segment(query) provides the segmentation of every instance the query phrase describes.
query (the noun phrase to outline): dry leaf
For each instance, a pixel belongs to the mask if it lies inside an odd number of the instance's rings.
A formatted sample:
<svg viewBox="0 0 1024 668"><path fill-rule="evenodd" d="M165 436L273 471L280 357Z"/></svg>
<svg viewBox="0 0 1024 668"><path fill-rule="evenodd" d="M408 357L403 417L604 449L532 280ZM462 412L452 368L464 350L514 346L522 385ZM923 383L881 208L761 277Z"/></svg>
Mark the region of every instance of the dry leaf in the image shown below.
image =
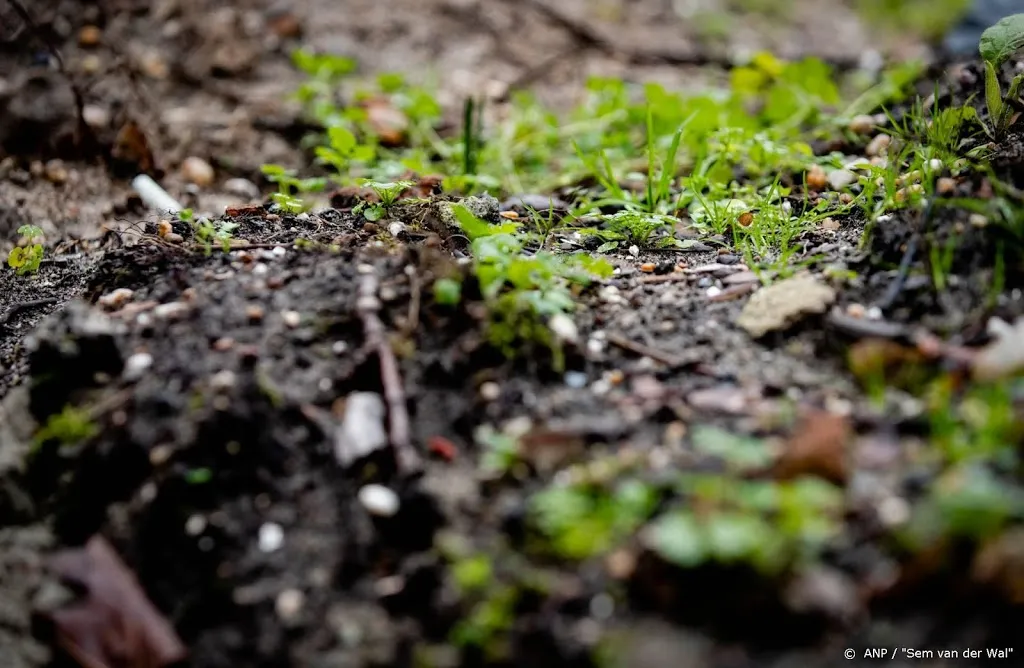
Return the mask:
<svg viewBox="0 0 1024 668"><path fill-rule="evenodd" d="M775 467L776 476L783 479L798 477L804 475L815 475L835 483L843 483L847 476L846 448L852 432L850 425L845 417L822 411L814 411L806 414L797 427L793 435L786 441L782 454Z"/></svg>
<svg viewBox="0 0 1024 668"><path fill-rule="evenodd" d="M84 668L160 668L185 659L187 651L169 622L149 601L133 574L121 560L116 552L102 536L95 535L83 547L67 550L53 556L49 566L64 582L84 591L83 597L50 613L61 646Z"/></svg>

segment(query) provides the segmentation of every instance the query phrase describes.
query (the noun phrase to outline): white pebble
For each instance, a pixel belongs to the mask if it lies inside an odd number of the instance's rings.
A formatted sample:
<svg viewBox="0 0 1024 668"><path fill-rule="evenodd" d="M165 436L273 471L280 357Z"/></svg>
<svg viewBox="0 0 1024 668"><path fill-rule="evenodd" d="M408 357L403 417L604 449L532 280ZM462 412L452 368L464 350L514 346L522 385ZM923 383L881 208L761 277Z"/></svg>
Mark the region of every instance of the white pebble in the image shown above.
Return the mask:
<svg viewBox="0 0 1024 668"><path fill-rule="evenodd" d="M575 389L580 389L586 386L588 381L588 377L586 373L575 371L570 371L564 374L564 378L565 384L569 387Z"/></svg>
<svg viewBox="0 0 1024 668"><path fill-rule="evenodd" d="M709 298L714 297L722 293L722 289L716 286L712 286L707 289L706 293Z"/></svg>
<svg viewBox="0 0 1024 668"><path fill-rule="evenodd" d="M389 233L394 237L399 237L406 229L405 224L399 221L396 221L389 224L388 227Z"/></svg>
<svg viewBox="0 0 1024 668"><path fill-rule="evenodd" d="M391 489L379 484L368 484L360 489L358 493L358 500L370 514L382 517L391 517L398 513L400 502L398 495Z"/></svg>
<svg viewBox="0 0 1024 668"><path fill-rule="evenodd" d="M230 389L235 385L236 379L234 372L230 370L225 369L214 374L210 379L210 388L216 391L225 391Z"/></svg>
<svg viewBox="0 0 1024 668"><path fill-rule="evenodd" d="M575 323L569 316L560 313L553 315L549 321L549 326L559 341L563 342L574 343L578 338L578 329Z"/></svg>
<svg viewBox="0 0 1024 668"><path fill-rule="evenodd" d="M205 530L207 523L206 518L200 514L196 514L189 517L185 525L185 530L188 535L193 536L197 536Z"/></svg>
<svg viewBox="0 0 1024 668"><path fill-rule="evenodd" d="M283 311L281 315L284 323L287 327L292 328L298 327L301 321L301 315L296 311L288 310L290 311Z"/></svg>
<svg viewBox="0 0 1024 668"><path fill-rule="evenodd" d="M260 550L265 553L273 552L279 549L283 545L284 537L283 529L278 524L271 522L267 522L260 526L258 537L258 546Z"/></svg>
<svg viewBox="0 0 1024 668"><path fill-rule="evenodd" d="M133 295L133 290L125 288L118 288L109 293L103 295L98 299L98 303L104 307L113 310L117 309L124 305Z"/></svg>
<svg viewBox="0 0 1024 668"><path fill-rule="evenodd" d="M501 389L499 384L492 381L482 383L479 389L479 391L481 398L489 402L497 400L501 394Z"/></svg>
<svg viewBox="0 0 1024 668"><path fill-rule="evenodd" d="M275 603L275 610L278 617L282 622L288 623L292 623L297 620L302 611L305 601L305 596L299 589L289 588L280 592L276 598Z"/></svg>
<svg viewBox="0 0 1024 668"><path fill-rule="evenodd" d="M277 257L282 257L287 254L287 250L282 246L275 246L271 251L272 254Z"/></svg>
<svg viewBox="0 0 1024 668"><path fill-rule="evenodd" d="M639 256L639 250L638 246L634 244L635 245L631 245L628 249L628 253L635 258Z"/></svg>
<svg viewBox="0 0 1024 668"><path fill-rule="evenodd" d="M122 376L127 380L131 381L139 379L152 366L153 358L149 353L143 352L132 354L126 361Z"/></svg>
<svg viewBox="0 0 1024 668"><path fill-rule="evenodd" d="M339 340L332 344L332 352L337 355L341 355L345 354L348 350L348 346L347 342Z"/></svg>
<svg viewBox="0 0 1024 668"><path fill-rule="evenodd" d="M167 320L176 320L182 318L189 312L190 306L183 302L171 302L158 305L153 309L153 316L158 319Z"/></svg>
<svg viewBox="0 0 1024 668"><path fill-rule="evenodd" d="M829 184L833 190L840 190L850 185L855 182L857 178L854 173L846 169L837 169L829 173L827 179Z"/></svg>
<svg viewBox="0 0 1024 668"><path fill-rule="evenodd" d="M254 265L252 269L252 273L257 276L264 276L269 272L269 268L266 264L261 262Z"/></svg>

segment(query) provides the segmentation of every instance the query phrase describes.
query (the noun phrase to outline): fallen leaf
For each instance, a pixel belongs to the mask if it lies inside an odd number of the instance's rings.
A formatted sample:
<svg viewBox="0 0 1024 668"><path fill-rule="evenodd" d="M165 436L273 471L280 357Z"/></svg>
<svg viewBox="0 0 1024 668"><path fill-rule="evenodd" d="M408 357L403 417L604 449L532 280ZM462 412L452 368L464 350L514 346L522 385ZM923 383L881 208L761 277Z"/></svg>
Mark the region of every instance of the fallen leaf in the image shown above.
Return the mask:
<svg viewBox="0 0 1024 668"><path fill-rule="evenodd" d="M846 450L852 431L849 423L845 417L822 411L812 411L804 415L793 434L785 443L780 457L775 466L775 476L782 479L789 479L807 475L815 475L840 485L846 480L847 474Z"/></svg>
<svg viewBox="0 0 1024 668"><path fill-rule="evenodd" d="M129 119L120 129L110 153L115 159L135 165L140 172L149 173L153 171L155 166L155 161L146 136L139 125L134 120Z"/></svg>
<svg viewBox="0 0 1024 668"><path fill-rule="evenodd" d="M187 656L187 651L169 622L150 602L132 573L102 536L95 535L83 547L64 551L52 556L50 567L65 583L85 591L83 598L48 613L55 626L58 640L67 653L86 668L157 668L181 661Z"/></svg>
<svg viewBox="0 0 1024 668"><path fill-rule="evenodd" d="M757 290L745 305L737 321L737 325L745 330L754 338L758 338L770 332L785 329L806 315L824 313L836 298L835 290L810 274L800 274Z"/></svg>
<svg viewBox="0 0 1024 668"><path fill-rule="evenodd" d="M383 98L372 98L365 103L367 115L367 121L384 146L391 147L401 146L405 143L409 126L409 120L403 111L393 106L389 99Z"/></svg>

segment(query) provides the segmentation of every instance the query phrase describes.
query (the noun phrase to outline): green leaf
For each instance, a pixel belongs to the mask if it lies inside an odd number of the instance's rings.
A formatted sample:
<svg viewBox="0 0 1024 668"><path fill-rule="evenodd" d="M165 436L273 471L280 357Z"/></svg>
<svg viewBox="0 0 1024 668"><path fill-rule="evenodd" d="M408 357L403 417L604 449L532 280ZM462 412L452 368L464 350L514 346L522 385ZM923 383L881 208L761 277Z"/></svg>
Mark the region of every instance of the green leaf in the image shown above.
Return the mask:
<svg viewBox="0 0 1024 668"><path fill-rule="evenodd" d="M616 241L610 241L600 245L597 249L597 252L602 253L606 253L614 250L618 247L619 243Z"/></svg>
<svg viewBox="0 0 1024 668"><path fill-rule="evenodd" d="M661 516L650 525L648 535L651 548L666 560L684 568L690 568L700 565L707 557L707 546L702 530L695 518L688 513L677 512Z"/></svg>
<svg viewBox="0 0 1024 668"><path fill-rule="evenodd" d="M1000 120L1003 112L1003 107L1002 94L995 66L991 62L985 61L985 96L990 118L990 124L993 130L998 132Z"/></svg>
<svg viewBox="0 0 1024 668"><path fill-rule="evenodd" d="M8 259L8 265L13 268L18 269L25 264L25 252L23 248L19 247L15 247L9 252Z"/></svg>
<svg viewBox="0 0 1024 668"><path fill-rule="evenodd" d="M461 283L453 279L447 278L441 278L434 282L434 288L433 286L435 301L439 304L447 306L453 306L458 304L461 298Z"/></svg>
<svg viewBox="0 0 1024 668"><path fill-rule="evenodd" d="M702 453L720 458L729 464L741 469L755 469L767 465L772 460L772 453L762 440L736 435L714 427L696 426L693 430L692 436L694 448Z"/></svg>
<svg viewBox="0 0 1024 668"><path fill-rule="evenodd" d="M344 156L349 155L358 143L353 133L346 128L338 126L328 128L328 137L331 148Z"/></svg>
<svg viewBox="0 0 1024 668"><path fill-rule="evenodd" d="M997 68L1024 46L1024 12L1005 17L983 32L979 44L979 52L983 60Z"/></svg>

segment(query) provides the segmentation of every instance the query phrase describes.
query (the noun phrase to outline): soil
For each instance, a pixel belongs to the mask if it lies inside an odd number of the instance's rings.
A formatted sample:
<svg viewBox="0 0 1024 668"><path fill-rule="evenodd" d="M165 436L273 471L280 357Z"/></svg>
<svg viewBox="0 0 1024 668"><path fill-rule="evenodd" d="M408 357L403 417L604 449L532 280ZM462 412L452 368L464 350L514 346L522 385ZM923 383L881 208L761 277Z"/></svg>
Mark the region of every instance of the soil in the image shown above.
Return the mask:
<svg viewBox="0 0 1024 668"><path fill-rule="evenodd" d="M856 666L841 656L845 648L1013 648L1024 617L1007 588L972 577L970 552L957 545L917 555L897 555L872 512L888 496L921 490L922 407L912 400L879 410L847 369L849 344L874 336L908 345L920 327L954 346L982 345L990 316L1011 322L1024 314L1021 257L1010 255L1004 289L989 303L998 230L967 225L963 213L936 212L928 223L938 236L961 234L945 292L912 277L885 307L881 322L837 317L851 305L882 304L923 221L911 210L892 219L859 248L865 222L854 218L804 236L799 262L858 272L840 291L833 311L807 317L785 332L756 340L735 324L749 293L731 289L746 269L740 257L712 250L615 256L618 275L579 294L578 345L569 347L565 373L553 373L542 353L508 362L485 344L472 285L460 307L438 305L426 289L436 277L464 271L456 241L430 205L395 214L420 226L397 236L342 207L294 217L255 203L223 219L238 224L230 252L200 247L187 223L173 223L184 243L170 243L128 185L136 171L150 171L177 198L203 213L260 201L258 192L240 196L229 178L260 182L260 164L304 165L298 140L306 129L286 97L301 79L287 64L290 49L301 44L358 56L367 72L435 65L451 102L467 92L527 84L558 105L591 73L684 82L701 50L666 23L661 3L605 3L599 13L583 2L394 2L214 3L203 0L50 2L31 7L39 32L56 44L92 118L89 130L76 126L75 95L44 44L27 38L0 0L0 145L0 238L11 239L20 224L39 224L50 241L38 275L0 275L0 664L30 668L67 662L37 611L54 581L44 557L100 534L111 543L189 651L189 666L591 666L595 643L614 637L622 666ZM801 430L792 407L841 415L852 445L840 475L852 500L843 545L817 570L792 580L768 581L740 568L676 569L637 543L616 554L632 567L526 559L525 501L563 463L639 466L651 480L694 462L685 440L687 424L711 424L734 433L788 439ZM468 608L440 544L491 552L502 569L527 569L546 584L518 602L504 663L455 648L448 637ZM354 392L388 395L394 388L368 332L363 287L372 282L409 415L409 442L423 461L414 469L387 447L344 467L336 458L336 435ZM527 467L499 478L481 469L476 427L512 421L532 435ZM806 5L808 49L837 59L858 57L867 47L864 27ZM80 449L35 448L31 434L67 405L84 407L98 429ZM207 159L217 172L209 188L188 186L178 168L187 155ZM372 514L359 491L376 482L398 493L396 513ZM997 169L1013 178L1024 161L1024 144L1014 136L998 149ZM733 37L750 48L794 42L747 26ZM947 93L962 101L978 87L961 73ZM100 44L83 47L79 29L100 25ZM901 656L892 665L951 665ZM913 257L914 275L928 267L924 248ZM615 604L607 615L593 612L611 593ZM817 21L852 32L846 41Z"/></svg>

